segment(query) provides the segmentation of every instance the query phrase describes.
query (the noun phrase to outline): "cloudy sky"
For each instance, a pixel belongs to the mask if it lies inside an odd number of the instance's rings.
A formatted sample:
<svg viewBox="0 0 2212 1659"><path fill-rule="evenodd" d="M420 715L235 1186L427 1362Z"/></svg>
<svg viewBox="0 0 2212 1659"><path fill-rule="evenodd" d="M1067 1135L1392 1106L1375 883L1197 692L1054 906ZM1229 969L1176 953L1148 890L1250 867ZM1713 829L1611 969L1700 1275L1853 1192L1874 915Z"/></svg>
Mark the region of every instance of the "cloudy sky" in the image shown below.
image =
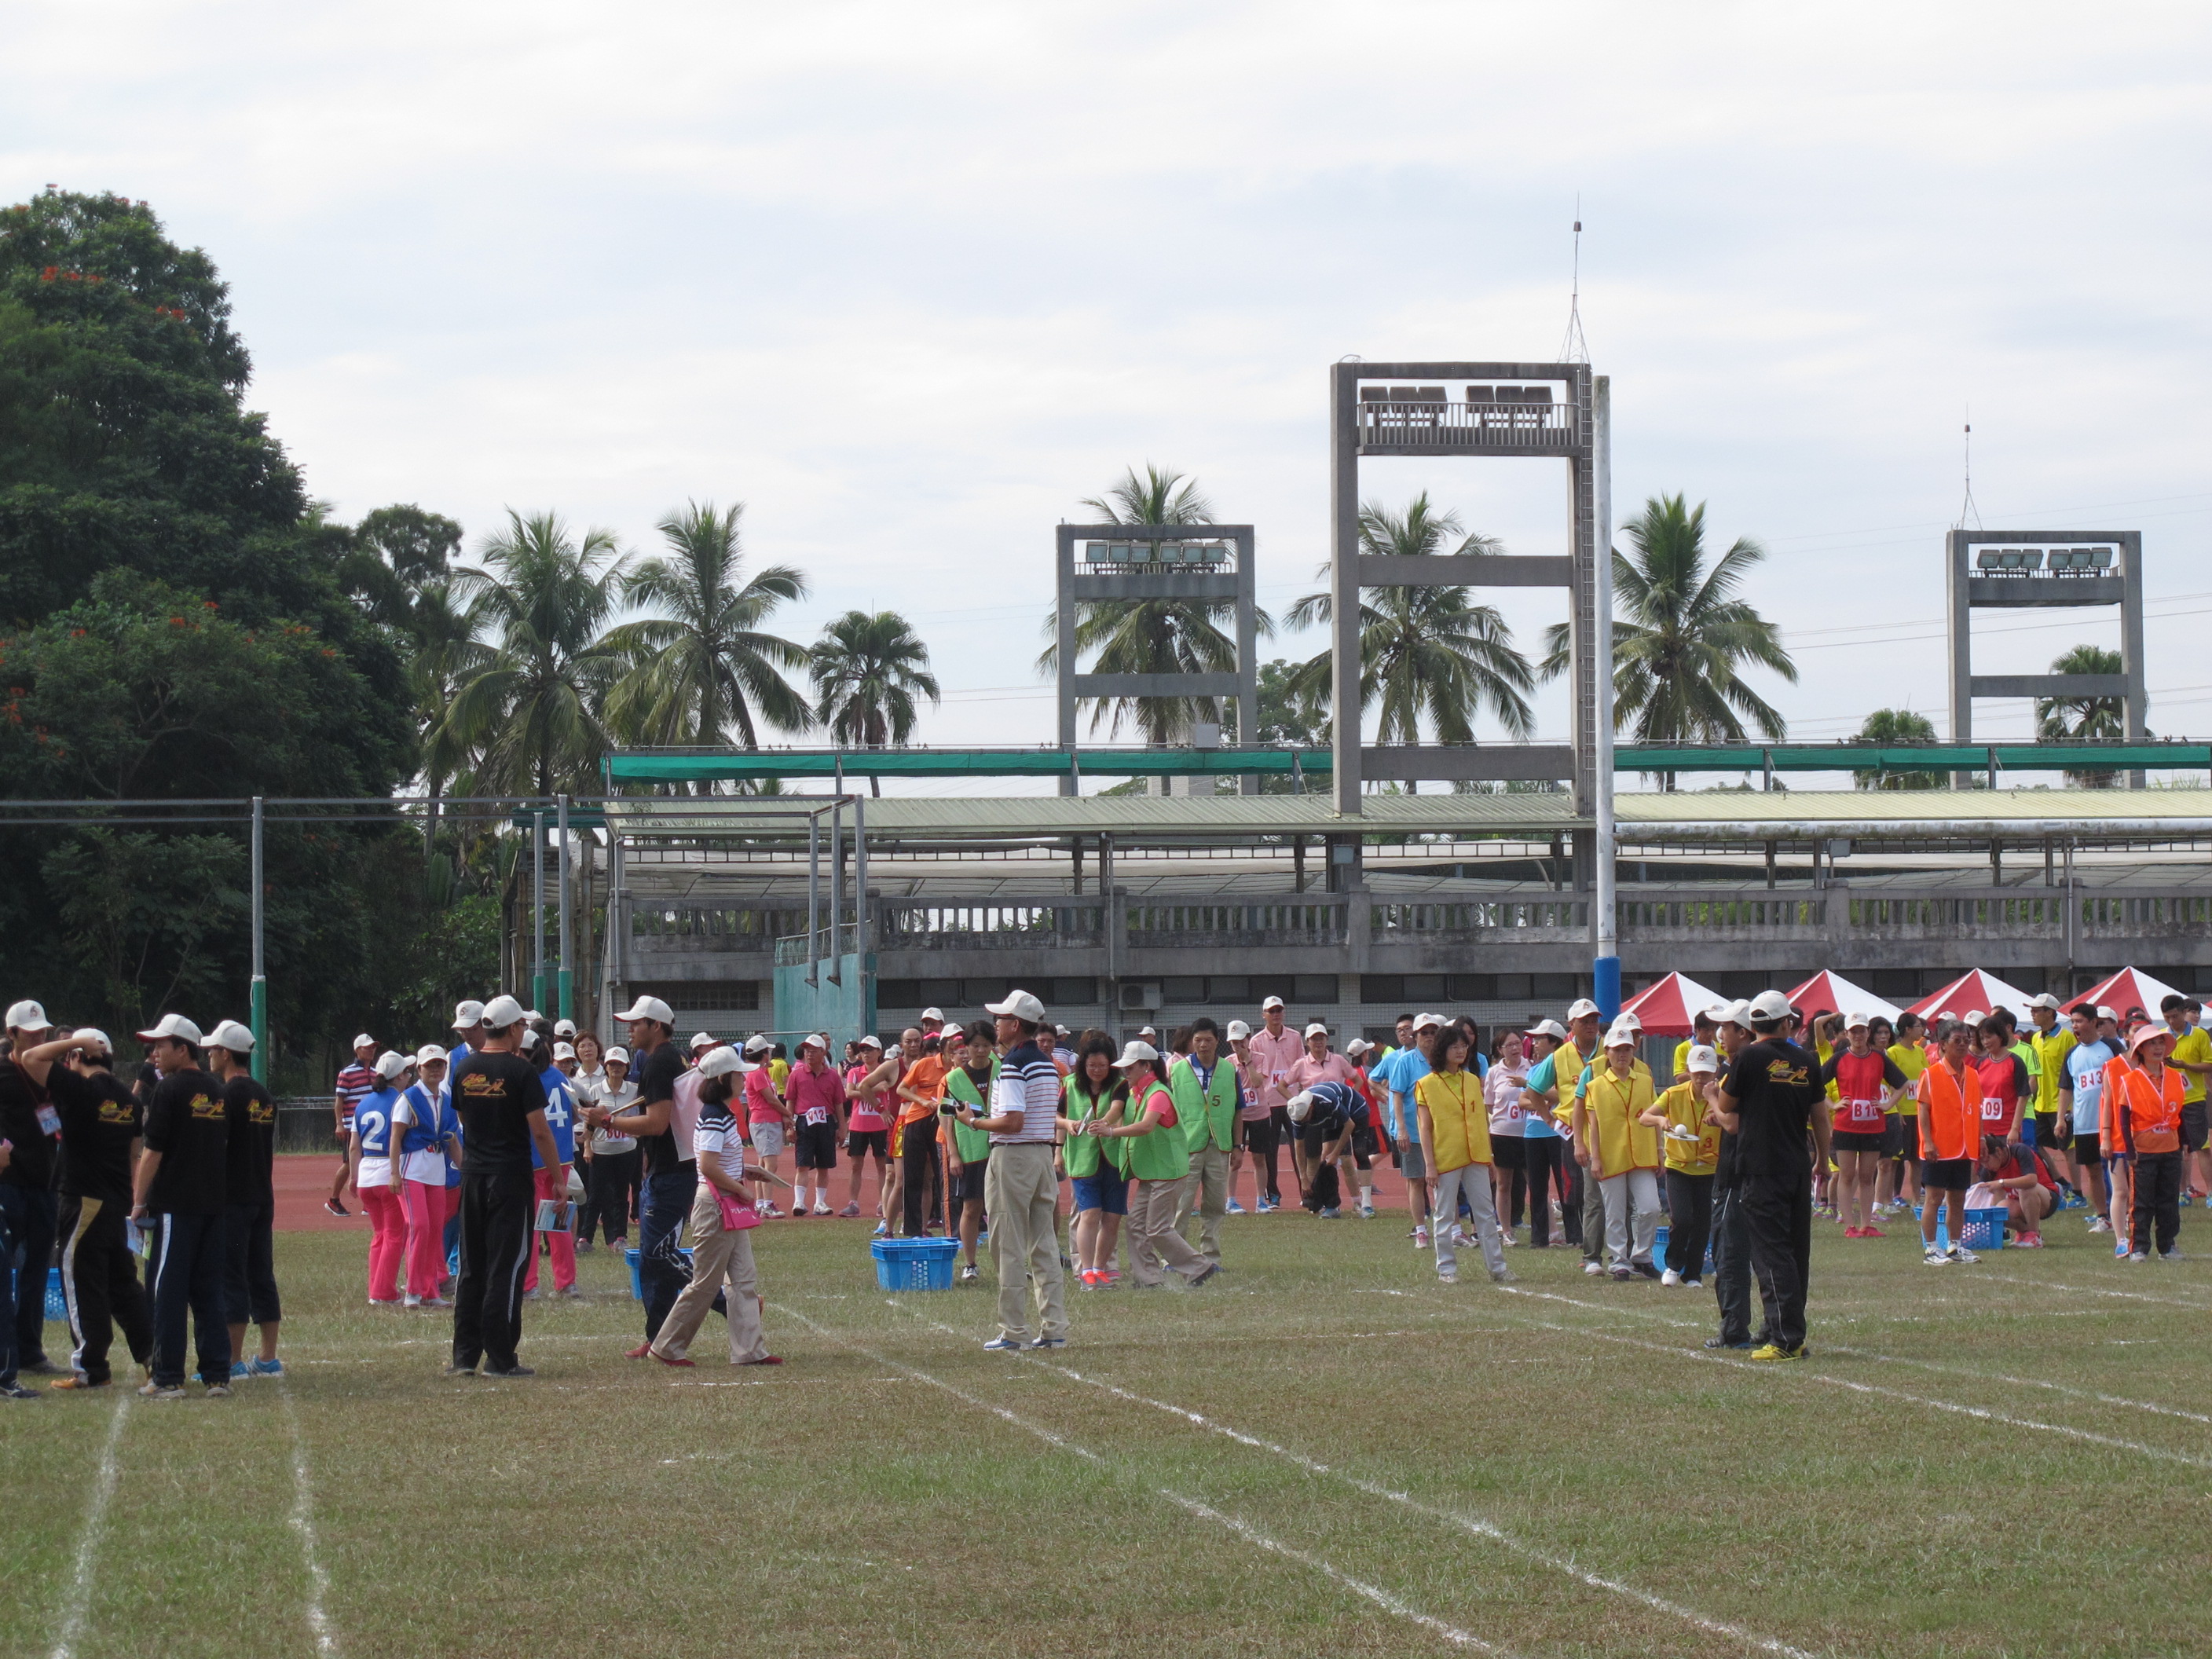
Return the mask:
<svg viewBox="0 0 2212 1659"><path fill-rule="evenodd" d="M252 397L340 514L411 500L484 531L506 508L553 509L647 549L658 516L687 497L744 501L752 554L805 567L816 592L786 623L800 638L851 605L902 610L932 643L947 694L927 741L1050 741L1054 702L1031 667L1051 591L1051 527L1134 462L1194 473L1224 517L1258 526L1262 602L1280 611L1309 589L1325 542L1327 365L1340 357L1549 359L1562 343L1580 204L1582 313L1593 363L1615 386L1615 502L1676 490L1705 502L1717 542L1755 536L1772 554L1751 597L1784 626L1802 681L1768 686L1798 737L1842 737L1884 704L1944 717L1940 545L1962 505L1961 426L1972 410L1974 499L1987 527L2142 529L2146 540L2154 730L2211 731L2212 439L2203 301L2209 21L2191 6L1247 4L893 5L53 4L9 9L0 158L10 200L48 184L142 197L223 268L258 370ZM1563 462L1369 463L1369 493L1395 504L1422 488L1521 553L1564 549ZM1983 621L1978 669L2028 671L2081 640L2117 644L2116 620L2029 611ZM1503 596L1530 649L1557 596ZM1978 735L2025 735L2027 705L1985 704ZM1557 690L1540 705L1543 736L1565 735ZM1309 656L1319 636L1283 635L1267 653Z"/></svg>

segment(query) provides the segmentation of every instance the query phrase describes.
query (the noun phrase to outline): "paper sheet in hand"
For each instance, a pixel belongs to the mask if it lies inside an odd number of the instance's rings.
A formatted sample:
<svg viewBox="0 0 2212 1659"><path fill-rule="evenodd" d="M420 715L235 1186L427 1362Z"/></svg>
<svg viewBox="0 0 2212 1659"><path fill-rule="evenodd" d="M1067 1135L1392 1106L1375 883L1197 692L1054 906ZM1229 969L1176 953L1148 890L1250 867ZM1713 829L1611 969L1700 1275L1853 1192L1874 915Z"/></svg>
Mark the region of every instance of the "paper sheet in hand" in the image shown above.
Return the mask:
<svg viewBox="0 0 2212 1659"><path fill-rule="evenodd" d="M537 1206L535 1231L538 1232L574 1231L577 1210L575 1203L548 1199L540 1200Z"/></svg>

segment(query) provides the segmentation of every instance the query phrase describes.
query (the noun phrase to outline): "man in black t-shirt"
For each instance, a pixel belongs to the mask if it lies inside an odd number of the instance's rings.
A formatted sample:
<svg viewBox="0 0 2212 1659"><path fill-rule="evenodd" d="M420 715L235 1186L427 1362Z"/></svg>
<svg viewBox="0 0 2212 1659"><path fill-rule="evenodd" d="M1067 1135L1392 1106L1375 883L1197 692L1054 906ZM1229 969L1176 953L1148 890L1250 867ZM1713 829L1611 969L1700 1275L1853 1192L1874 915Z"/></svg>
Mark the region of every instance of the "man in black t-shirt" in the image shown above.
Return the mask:
<svg viewBox="0 0 2212 1659"><path fill-rule="evenodd" d="M1734 1174L1749 1239L1751 1267L1763 1302L1764 1328L1753 1359L1782 1362L1805 1358L1805 1305L1809 1265L1814 1157L1825 1167L1829 1150L1830 1110L1813 1055L1790 1040L1794 1017L1784 995L1770 990L1753 1000L1748 1014L1755 1041L1735 1058L1724 1083L1716 1117L1735 1137Z"/></svg>
<svg viewBox="0 0 2212 1659"><path fill-rule="evenodd" d="M273 1148L276 1115L274 1103L267 1089L250 1073L250 1056L256 1040L252 1032L239 1021L224 1020L209 1036L207 1052L210 1070L223 1085L226 1111L225 1297L234 1356L233 1376L282 1376L284 1369L276 1354L282 1303L273 1270ZM250 1363L245 1360L246 1328L249 1322L259 1328L260 1353Z"/></svg>
<svg viewBox="0 0 2212 1659"><path fill-rule="evenodd" d="M536 1199L532 1148L545 1168L557 1168L561 1158L545 1115L547 1098L539 1071L517 1053L526 1028L524 1011L514 997L501 994L485 1006L483 1042L454 1066L449 1082L452 1100L460 1121L464 1152L460 1201L459 1271L454 1297L453 1349L447 1376L474 1375L481 1361L487 1376L520 1378L535 1375L518 1361L523 1277L533 1236Z"/></svg>
<svg viewBox="0 0 2212 1659"><path fill-rule="evenodd" d="M58 1123L52 1104L13 1057L0 1060L0 1138L12 1144L9 1164L0 1170L0 1400L44 1397L20 1382L17 1372L49 1372L57 1369L43 1352L45 1285L57 1232L58 1210L55 1186ZM4 1018L8 1035L15 1054L46 1039L51 1026L40 1003L27 1000L13 1004ZM21 1291L19 1297L5 1264L20 1259Z"/></svg>
<svg viewBox="0 0 2212 1659"><path fill-rule="evenodd" d="M152 1228L151 1261L155 1351L151 1378L139 1391L150 1399L173 1400L184 1398L186 1315L189 1310L201 1379L210 1398L228 1397L232 1355L224 1296L227 1111L221 1085L201 1066L202 1033L193 1022L173 1012L138 1036L161 1076L147 1102L144 1149L134 1175L132 1218Z"/></svg>
<svg viewBox="0 0 2212 1659"><path fill-rule="evenodd" d="M1735 1134L1720 1123L1717 1109L1709 1106L1706 1121L1723 1127L1714 1182L1711 1229L1714 1285L1719 1310L1719 1333L1705 1342L1706 1348L1749 1351L1754 1346L1751 1340L1751 1282L1748 1228L1737 1189ZM1716 1032L1725 1074L1735 1058L1754 1041L1747 1001L1737 1000L1719 1015Z"/></svg>
<svg viewBox="0 0 2212 1659"><path fill-rule="evenodd" d="M617 1018L629 1023L639 1091L635 1109L612 1116L603 1109L586 1109L584 1116L595 1127L637 1138L644 1157L640 1231L640 1275L645 1312L646 1340L627 1352L632 1358L646 1358L672 1307L690 1280L690 1271L678 1248L698 1188L696 1164L690 1153L688 1128L675 1121L676 1086L688 1068L672 1041L673 1011L660 998L641 996Z"/></svg>
<svg viewBox="0 0 2212 1659"><path fill-rule="evenodd" d="M88 1029L15 1053L24 1069L47 1092L61 1122L61 1191L77 1204L74 1222L63 1247L62 1272L72 1340L71 1370L49 1385L58 1391L103 1387L112 1380L108 1358L114 1327L120 1326L133 1358L143 1366L151 1365L152 1334L149 1312L129 1244L126 1220L131 1204L132 1164L143 1131L143 1108L110 1070L111 1045L105 1033Z"/></svg>

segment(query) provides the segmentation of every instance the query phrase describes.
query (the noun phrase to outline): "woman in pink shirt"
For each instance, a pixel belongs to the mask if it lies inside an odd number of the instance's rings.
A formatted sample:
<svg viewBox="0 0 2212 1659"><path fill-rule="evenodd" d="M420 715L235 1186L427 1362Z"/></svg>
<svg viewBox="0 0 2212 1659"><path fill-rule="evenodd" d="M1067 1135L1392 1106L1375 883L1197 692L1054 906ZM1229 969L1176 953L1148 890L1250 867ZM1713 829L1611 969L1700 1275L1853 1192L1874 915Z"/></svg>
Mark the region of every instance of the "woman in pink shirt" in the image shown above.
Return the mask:
<svg viewBox="0 0 2212 1659"><path fill-rule="evenodd" d="M780 1180L779 1164L786 1145L789 1110L775 1089L768 1060L772 1046L766 1036L757 1035L745 1043L744 1056L752 1069L744 1073L743 1105L746 1119L745 1133L752 1146L756 1162L771 1177ZM757 1212L767 1219L780 1217L783 1212L772 1200L764 1199L757 1204Z"/></svg>
<svg viewBox="0 0 2212 1659"><path fill-rule="evenodd" d="M1331 1051L1328 1027L1316 1021L1304 1029L1304 1051L1289 1067L1285 1085L1285 1097L1297 1095L1322 1082L1337 1082L1358 1089L1362 1079L1357 1068L1346 1058ZM1301 1190L1310 1185L1313 1171L1305 1164L1301 1140L1292 1140L1293 1159L1298 1169ZM1362 1185L1362 1213L1371 1213L1371 1175L1364 1185L1357 1181L1346 1184ZM1351 1152L1347 1145L1346 1158L1358 1156Z"/></svg>

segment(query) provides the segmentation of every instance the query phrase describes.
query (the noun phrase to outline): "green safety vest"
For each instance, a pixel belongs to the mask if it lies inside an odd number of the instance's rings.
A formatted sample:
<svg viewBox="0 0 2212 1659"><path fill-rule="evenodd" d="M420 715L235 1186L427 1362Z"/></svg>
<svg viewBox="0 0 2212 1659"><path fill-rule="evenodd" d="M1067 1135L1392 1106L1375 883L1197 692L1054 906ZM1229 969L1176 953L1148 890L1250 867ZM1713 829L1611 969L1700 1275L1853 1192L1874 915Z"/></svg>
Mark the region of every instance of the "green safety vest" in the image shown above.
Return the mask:
<svg viewBox="0 0 2212 1659"><path fill-rule="evenodd" d="M1234 1064L1225 1058L1218 1058L1210 1079L1201 1093L1194 1065L1188 1059L1176 1060L1168 1074L1167 1085L1177 1111L1179 1127L1192 1156L1210 1146L1224 1151L1232 1149L1239 1099Z"/></svg>
<svg viewBox="0 0 2212 1659"><path fill-rule="evenodd" d="M952 1131L955 1146L963 1163L981 1162L988 1158L990 1149L989 1133L954 1119ZM954 1099L977 1109L988 1109L988 1102L980 1097L964 1066L955 1066L945 1074L945 1091ZM995 1055L992 1061L991 1079L995 1084L1000 1061ZM921 1125L909 1125L907 1133L913 1133Z"/></svg>
<svg viewBox="0 0 2212 1659"><path fill-rule="evenodd" d="M1127 1173L1132 1179L1152 1181L1177 1181L1188 1175L1189 1153L1178 1109L1178 1126L1174 1128L1157 1127L1139 1136L1123 1138L1131 1151ZM1157 1093L1165 1093L1172 1103L1174 1093L1155 1080L1146 1091L1143 1099L1132 1098L1127 1121L1141 1121L1150 1099Z"/></svg>
<svg viewBox="0 0 2212 1659"><path fill-rule="evenodd" d="M1103 1141L1090 1135L1070 1135L1062 1150L1065 1172L1071 1178L1090 1178L1097 1175L1102 1152L1106 1153L1116 1168L1126 1170L1125 1141ZM1087 1121L1105 1116L1118 1101L1126 1098L1126 1087L1118 1077L1109 1081L1102 1096L1095 1097L1077 1085L1080 1073L1075 1072L1063 1079L1062 1115L1073 1121Z"/></svg>

